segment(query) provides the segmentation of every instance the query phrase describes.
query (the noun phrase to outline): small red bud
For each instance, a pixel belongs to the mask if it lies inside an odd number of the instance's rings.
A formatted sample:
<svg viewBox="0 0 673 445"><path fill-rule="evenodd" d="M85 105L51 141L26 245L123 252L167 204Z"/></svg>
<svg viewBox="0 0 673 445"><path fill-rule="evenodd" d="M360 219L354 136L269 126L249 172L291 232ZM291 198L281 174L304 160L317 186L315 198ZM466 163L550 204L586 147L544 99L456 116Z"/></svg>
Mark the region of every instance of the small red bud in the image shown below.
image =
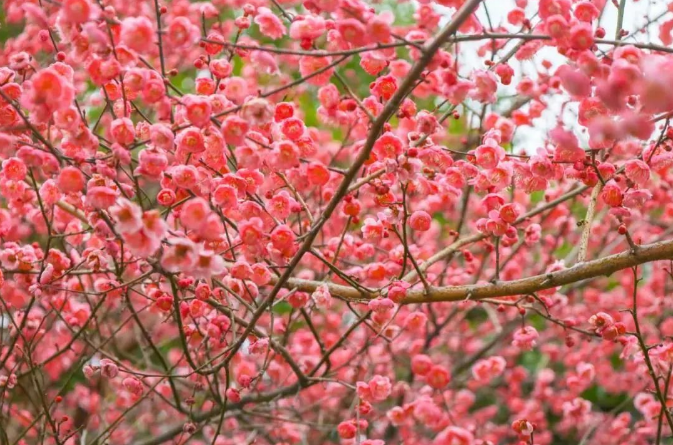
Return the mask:
<svg viewBox="0 0 673 445"><path fill-rule="evenodd" d="M244 15L246 16L255 15L256 10L255 6L249 3L248 3L243 6Z"/></svg>
<svg viewBox="0 0 673 445"><path fill-rule="evenodd" d="M666 137L670 139L673 139L673 127L668 127L666 131Z"/></svg>
<svg viewBox="0 0 673 445"><path fill-rule="evenodd" d="M193 280L190 278L180 278L177 283L180 288L186 288L193 284Z"/></svg>

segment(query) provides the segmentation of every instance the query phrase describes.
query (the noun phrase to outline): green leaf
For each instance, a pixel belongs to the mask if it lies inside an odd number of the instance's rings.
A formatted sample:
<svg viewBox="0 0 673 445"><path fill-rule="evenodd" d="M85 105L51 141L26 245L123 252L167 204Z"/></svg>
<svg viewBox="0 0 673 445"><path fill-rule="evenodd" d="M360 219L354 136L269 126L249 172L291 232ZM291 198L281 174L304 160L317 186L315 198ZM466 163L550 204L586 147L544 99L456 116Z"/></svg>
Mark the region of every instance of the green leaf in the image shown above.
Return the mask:
<svg viewBox="0 0 673 445"><path fill-rule="evenodd" d="M23 24L10 24L6 23L6 18L4 8L0 8L0 43L5 43L8 39L19 35L23 28Z"/></svg>
<svg viewBox="0 0 673 445"><path fill-rule="evenodd" d="M464 135L466 132L466 124L465 120L462 116L460 119L455 119L451 118L447 120L448 124L448 132L451 134L460 135Z"/></svg>
<svg viewBox="0 0 673 445"><path fill-rule="evenodd" d="M289 313L292 311L292 307L288 302L284 301L278 303L273 306L273 312L276 314L280 315L284 315Z"/></svg>
<svg viewBox="0 0 673 445"><path fill-rule="evenodd" d="M554 256L557 258L564 258L571 252L575 245L567 242L564 242L563 244L554 251Z"/></svg>
<svg viewBox="0 0 673 445"><path fill-rule="evenodd" d="M539 191L535 191L532 193L530 195L531 204L536 204L540 202L544 199L544 191L540 190Z"/></svg>
<svg viewBox="0 0 673 445"><path fill-rule="evenodd" d="M304 116L304 121L307 126L318 126L319 124L317 113L318 102L309 94L304 94L299 97L300 108L303 112Z"/></svg>
<svg viewBox="0 0 673 445"><path fill-rule="evenodd" d="M536 373L544 366L548 359L546 355L542 353L539 350L535 349L533 350L524 352L521 356L519 360L519 364L523 366L532 373Z"/></svg>
<svg viewBox="0 0 673 445"><path fill-rule="evenodd" d="M597 408L604 412L609 412L617 408L621 408L619 412L630 411L633 409L633 405L627 393L608 393L602 386L594 385L583 392L582 391L581 397L591 402Z"/></svg>

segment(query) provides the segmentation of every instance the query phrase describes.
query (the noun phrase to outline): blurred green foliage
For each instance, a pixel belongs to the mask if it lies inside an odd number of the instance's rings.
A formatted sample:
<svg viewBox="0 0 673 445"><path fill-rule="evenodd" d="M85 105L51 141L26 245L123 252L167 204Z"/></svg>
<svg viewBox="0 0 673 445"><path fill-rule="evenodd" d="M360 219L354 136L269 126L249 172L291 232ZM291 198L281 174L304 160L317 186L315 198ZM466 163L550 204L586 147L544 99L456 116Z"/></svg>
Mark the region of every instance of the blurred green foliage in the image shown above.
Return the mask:
<svg viewBox="0 0 673 445"><path fill-rule="evenodd" d="M19 34L21 30L22 26L18 24L7 24L5 14L4 7L2 7L2 1L0 0L0 46L10 38L15 36Z"/></svg>

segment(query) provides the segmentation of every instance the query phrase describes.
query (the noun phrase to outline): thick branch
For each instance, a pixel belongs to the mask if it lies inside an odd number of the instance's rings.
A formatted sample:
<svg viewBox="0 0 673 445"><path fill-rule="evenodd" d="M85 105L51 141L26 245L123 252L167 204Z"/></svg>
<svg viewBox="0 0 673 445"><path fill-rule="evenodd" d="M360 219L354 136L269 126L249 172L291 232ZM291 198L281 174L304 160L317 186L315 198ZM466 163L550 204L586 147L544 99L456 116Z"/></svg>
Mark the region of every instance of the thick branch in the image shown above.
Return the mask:
<svg viewBox="0 0 673 445"><path fill-rule="evenodd" d="M653 261L673 258L673 240L668 240L639 247L636 252L632 253L631 249L618 254L605 257L597 260L579 264L573 267L556 272L495 284L483 284L460 286L452 286L433 289L429 295L425 295L424 290L416 290L409 292L404 304L425 302L456 301L468 299L476 300L486 298L530 294L538 291L602 276L607 276L617 271Z"/></svg>
<svg viewBox="0 0 673 445"><path fill-rule="evenodd" d="M427 294L425 289L410 290L402 304L458 301L467 299L476 300L488 298L530 294L538 291L611 274L618 271L649 262L673 258L673 239L646 245L639 246L634 254L630 249L621 253L609 256L596 260L579 264L573 267L559 271L505 282L458 286L452 286L432 288ZM347 300L367 300L377 296L373 294L365 294L352 287L329 283L291 278L285 283L286 287L308 292L314 291L318 286L323 284L327 285L332 295Z"/></svg>
<svg viewBox="0 0 673 445"><path fill-rule="evenodd" d="M585 261L592 227L596 209L598 198L602 189L602 183L598 182L593 188L584 223L584 227L582 232L577 259L578 264Z"/></svg>

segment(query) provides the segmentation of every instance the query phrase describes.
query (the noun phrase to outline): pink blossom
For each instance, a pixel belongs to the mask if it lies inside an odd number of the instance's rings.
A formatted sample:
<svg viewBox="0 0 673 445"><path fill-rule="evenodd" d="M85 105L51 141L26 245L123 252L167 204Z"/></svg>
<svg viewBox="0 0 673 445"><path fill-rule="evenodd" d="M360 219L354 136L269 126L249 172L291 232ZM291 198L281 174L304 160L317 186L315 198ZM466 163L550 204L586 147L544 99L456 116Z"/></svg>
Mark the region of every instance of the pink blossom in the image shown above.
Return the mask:
<svg viewBox="0 0 673 445"><path fill-rule="evenodd" d="M476 159L479 166L486 169L493 168L497 166L499 162L505 158L505 152L503 148L497 145L480 145L475 152Z"/></svg>
<svg viewBox="0 0 673 445"><path fill-rule="evenodd" d="M93 187L88 187L86 195L86 201L88 205L98 209L109 208L114 204L119 194L119 192L108 186L95 186Z"/></svg>
<svg viewBox="0 0 673 445"><path fill-rule="evenodd" d="M417 231L425 231L429 230L432 220L430 216L427 212L423 211L415 211L411 216L409 220L409 224L411 228Z"/></svg>
<svg viewBox="0 0 673 445"><path fill-rule="evenodd" d="M379 402L387 399L391 392L392 388L391 382L388 377L384 377L379 375L375 375L368 383L369 389L369 396L373 402L374 401Z"/></svg>
<svg viewBox="0 0 673 445"><path fill-rule="evenodd" d="M321 285L315 290L311 296L315 303L318 308L323 309L329 309L332 305L332 297L327 286L325 285Z"/></svg>
<svg viewBox="0 0 673 445"><path fill-rule="evenodd" d="M475 100L486 103L491 103L495 101L495 95L497 88L497 81L495 76L491 71L477 70L472 73L472 79L474 83L474 87L469 96Z"/></svg>
<svg viewBox="0 0 673 445"><path fill-rule="evenodd" d="M608 183L603 189L601 193L601 197L606 204L612 207L616 207L621 205L623 201L623 194L620 188L616 184L612 183Z"/></svg>
<svg viewBox="0 0 673 445"><path fill-rule="evenodd" d="M180 216L180 221L186 229L193 230L199 230L205 223L207 218L210 213L210 208L207 202L201 198L197 198L189 201L182 206L182 210Z"/></svg>
<svg viewBox="0 0 673 445"><path fill-rule="evenodd" d="M264 7L257 8L257 14L254 19L254 21L259 27L261 33L266 36L273 39L280 39L286 32L285 28L280 19L270 10Z"/></svg>
<svg viewBox="0 0 673 445"><path fill-rule="evenodd" d="M123 20L121 34L123 43L130 48L141 53L146 52L155 45L155 41L157 38L151 21L146 17L141 16L139 17L128 17Z"/></svg>
<svg viewBox="0 0 673 445"><path fill-rule="evenodd" d="M512 344L516 347L524 350L528 350L532 349L535 345L539 335L536 329L530 326L526 326L515 331Z"/></svg>
<svg viewBox="0 0 673 445"><path fill-rule="evenodd" d="M140 396L143 391L143 386L141 382L137 378L133 377L126 377L122 383L125 389L134 396Z"/></svg>
<svg viewBox="0 0 673 445"><path fill-rule="evenodd" d="M196 245L192 242L184 238L172 238L168 240L168 246L164 251L161 261L162 267L171 272L178 272L182 270L192 270L198 259L198 253Z"/></svg>
<svg viewBox="0 0 673 445"><path fill-rule="evenodd" d="M241 115L244 119L252 125L257 126L262 125L270 121L273 117L273 110L269 102L263 99L252 99L243 104Z"/></svg>
<svg viewBox="0 0 673 445"><path fill-rule="evenodd" d="M449 426L437 435L433 442L433 445L474 445L474 436L468 431L462 428L455 426Z"/></svg>
<svg viewBox="0 0 673 445"><path fill-rule="evenodd" d="M292 39L301 40L305 39L314 40L321 36L325 31L325 20L319 16L308 15L302 19L293 21L291 25L289 34Z"/></svg>
<svg viewBox="0 0 673 445"><path fill-rule="evenodd" d="M199 39L200 33L199 28L193 24L185 17L177 17L172 19L165 30L166 32L165 39L170 46L177 49L185 48L195 43Z"/></svg>
<svg viewBox="0 0 673 445"><path fill-rule="evenodd" d="M626 162L625 167L625 173L628 178L635 183L642 186L649 180L650 174L650 169L648 165L644 162L639 160L631 160Z"/></svg>
<svg viewBox="0 0 673 445"><path fill-rule="evenodd" d="M306 80L307 82L313 85L320 86L324 86L329 80L333 72L333 68L328 68L332 61L332 58L328 56L319 58L318 57L302 56L299 61L299 67L301 75L305 77L312 76Z"/></svg>
<svg viewBox="0 0 673 445"><path fill-rule="evenodd" d="M110 130L113 138L118 144L125 145L129 145L133 143L135 136L135 129L131 120L127 118L121 118L114 120L111 124Z"/></svg>
<svg viewBox="0 0 673 445"><path fill-rule="evenodd" d="M140 229L142 225L142 209L134 203L126 199L120 198L117 205L110 208L110 212L116 223L116 227L119 232L122 233L134 232Z"/></svg>
<svg viewBox="0 0 673 445"><path fill-rule="evenodd" d="M101 374L107 378L113 378L117 376L119 372L118 367L112 360L106 359L102 359L100 362Z"/></svg>
<svg viewBox="0 0 673 445"><path fill-rule="evenodd" d="M92 5L90 4L88 0L64 0L61 6L61 14L64 20L70 23L79 24L86 22L90 17L93 11Z"/></svg>
<svg viewBox="0 0 673 445"><path fill-rule="evenodd" d="M22 105L32 112L36 120L41 121L45 121L56 111L67 109L74 99L74 89L70 81L68 80L52 66L39 72L32 77L31 80L24 85L24 92L21 97Z"/></svg>
<svg viewBox="0 0 673 445"><path fill-rule="evenodd" d="M472 372L473 376L477 381L486 382L491 380L502 374L505 369L506 363L505 358L498 356L480 360L472 366Z"/></svg>

